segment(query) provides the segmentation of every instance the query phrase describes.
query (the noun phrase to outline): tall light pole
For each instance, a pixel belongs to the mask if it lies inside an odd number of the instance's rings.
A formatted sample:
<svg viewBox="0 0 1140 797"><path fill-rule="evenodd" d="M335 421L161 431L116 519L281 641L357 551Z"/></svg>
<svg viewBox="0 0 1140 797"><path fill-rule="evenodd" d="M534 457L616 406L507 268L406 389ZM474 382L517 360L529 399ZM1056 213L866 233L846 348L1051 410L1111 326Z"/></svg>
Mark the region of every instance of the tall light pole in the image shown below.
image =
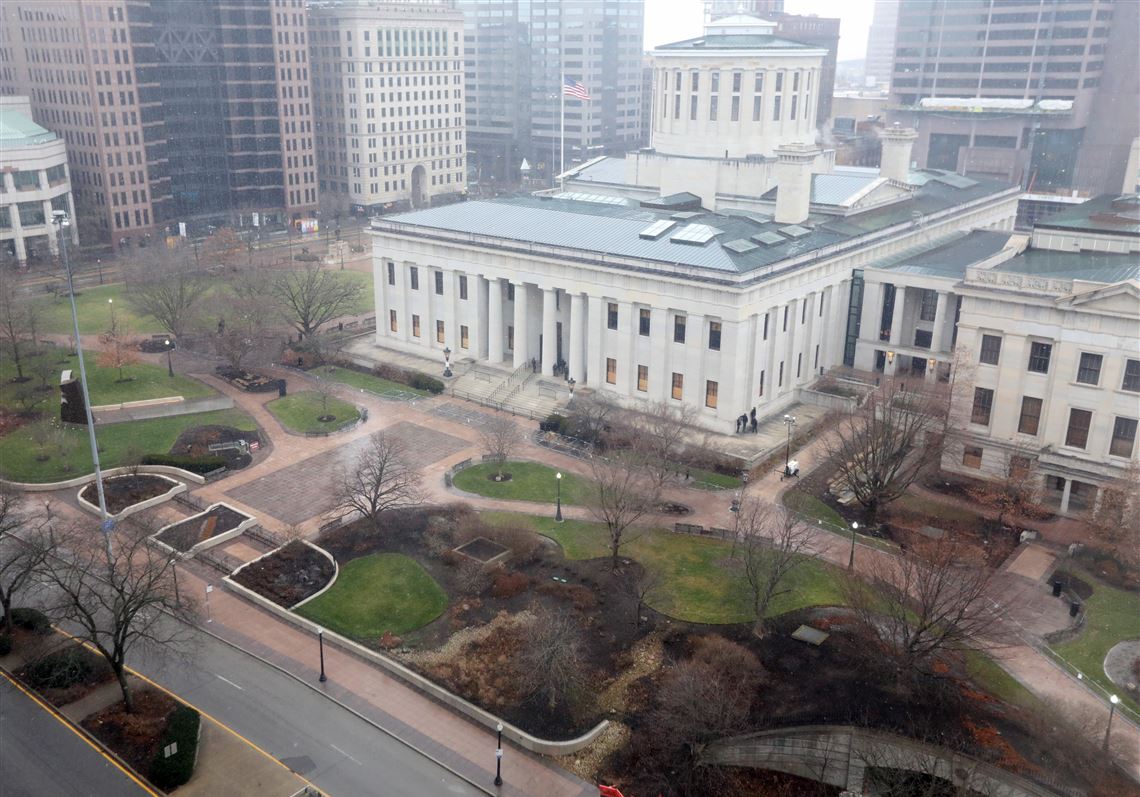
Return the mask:
<svg viewBox="0 0 1140 797"><path fill-rule="evenodd" d="M556 513L555 518L556 522L562 522L563 520L561 505L561 484L562 476L561 472L556 472L556 484L557 488L556 509Z"/></svg>
<svg viewBox="0 0 1140 797"><path fill-rule="evenodd" d="M853 522L851 525L851 541L848 570L852 570L854 561L855 547L856 533L859 526L858 522Z"/></svg>
<svg viewBox="0 0 1140 797"><path fill-rule="evenodd" d="M319 682L323 683L327 681L327 677L325 671L325 663L323 645L323 628L317 628L317 632L319 644L319 653L320 667Z"/></svg>
<svg viewBox="0 0 1140 797"><path fill-rule="evenodd" d="M179 589L177 575L176 562L176 558L170 558L169 563L172 573L175 595L175 605L179 607L181 606Z"/></svg>
<svg viewBox="0 0 1140 797"><path fill-rule="evenodd" d="M451 378L453 374L450 364L450 356L452 352L449 347L445 347L443 353L445 360L445 366L443 374L444 378Z"/></svg>
<svg viewBox="0 0 1140 797"><path fill-rule="evenodd" d="M790 475L789 471L790 455L790 445L793 429L796 423L795 416L784 414L783 421L787 428L787 439L784 476Z"/></svg>
<svg viewBox="0 0 1140 797"><path fill-rule="evenodd" d="M58 230L58 239L66 275L80 376L81 393L84 400L87 427L96 483L102 530L108 562L112 561L112 551L110 539L113 523L107 510L94 423L78 322L72 272L70 266L65 232L70 226L70 221L66 212L55 209L52 213L52 219Z"/></svg>
<svg viewBox="0 0 1140 797"><path fill-rule="evenodd" d="M1114 694L1109 697L1110 707L1110 711L1103 744L1103 751L1107 753L1109 749L1110 737L1112 722L1116 706L1120 701L1119 697Z"/></svg>
<svg viewBox="0 0 1140 797"><path fill-rule="evenodd" d="M502 737L503 726L501 722L496 725L497 737L496 760L496 775L494 781L494 786L499 786L503 785L503 780L501 774L501 764L503 756Z"/></svg>
<svg viewBox="0 0 1140 797"><path fill-rule="evenodd" d="M172 364L172 349L173 347L171 339L165 339L164 344L168 357L168 374L172 379L174 375Z"/></svg>

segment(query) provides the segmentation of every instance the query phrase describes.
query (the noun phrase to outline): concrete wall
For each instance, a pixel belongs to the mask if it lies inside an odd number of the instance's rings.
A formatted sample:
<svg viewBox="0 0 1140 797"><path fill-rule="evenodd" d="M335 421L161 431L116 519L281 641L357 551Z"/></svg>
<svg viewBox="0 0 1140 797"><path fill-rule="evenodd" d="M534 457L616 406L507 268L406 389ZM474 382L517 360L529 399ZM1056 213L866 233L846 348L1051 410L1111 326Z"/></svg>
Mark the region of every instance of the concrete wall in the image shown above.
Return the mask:
<svg viewBox="0 0 1140 797"><path fill-rule="evenodd" d="M44 492L75 487L88 482L94 478L94 474L88 474L63 481L46 483L24 483L5 480L0 480L0 484L19 490L27 492ZM170 466L141 466L137 471L142 474L157 474L173 476L197 484L205 484L206 480L203 476ZM127 466L102 470L103 478L110 478L116 476L129 474L132 469Z"/></svg>

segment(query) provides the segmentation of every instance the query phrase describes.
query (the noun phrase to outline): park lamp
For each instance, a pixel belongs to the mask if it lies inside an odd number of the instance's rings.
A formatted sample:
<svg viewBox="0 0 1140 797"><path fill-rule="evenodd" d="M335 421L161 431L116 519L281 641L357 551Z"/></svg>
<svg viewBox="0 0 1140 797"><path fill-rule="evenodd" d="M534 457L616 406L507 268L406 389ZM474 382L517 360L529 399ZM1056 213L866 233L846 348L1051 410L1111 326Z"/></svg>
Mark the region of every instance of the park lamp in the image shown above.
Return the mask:
<svg viewBox="0 0 1140 797"><path fill-rule="evenodd" d="M443 353L445 360L445 367L443 375L446 379L454 376L450 366L450 357L452 350L448 347L444 347Z"/></svg>
<svg viewBox="0 0 1140 797"><path fill-rule="evenodd" d="M561 507L561 486L562 474L559 470L556 474L557 495L556 512L555 518L556 522L563 522L563 517Z"/></svg>
<svg viewBox="0 0 1140 797"><path fill-rule="evenodd" d="M933 357L928 359L929 370L933 371L937 364L937 359Z"/></svg>
<svg viewBox="0 0 1140 797"><path fill-rule="evenodd" d="M895 357L895 352L889 350L886 354L887 362L892 364Z"/></svg>
<svg viewBox="0 0 1140 797"><path fill-rule="evenodd" d="M856 521L851 523L851 543L848 567L848 571L853 569L855 549L856 534L860 524Z"/></svg>

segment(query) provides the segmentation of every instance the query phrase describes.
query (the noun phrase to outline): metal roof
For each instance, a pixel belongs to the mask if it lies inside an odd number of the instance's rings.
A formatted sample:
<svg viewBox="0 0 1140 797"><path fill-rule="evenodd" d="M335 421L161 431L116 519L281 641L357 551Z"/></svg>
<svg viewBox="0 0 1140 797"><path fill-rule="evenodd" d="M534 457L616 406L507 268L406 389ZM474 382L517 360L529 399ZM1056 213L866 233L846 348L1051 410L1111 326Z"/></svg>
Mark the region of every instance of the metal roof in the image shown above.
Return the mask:
<svg viewBox="0 0 1140 797"><path fill-rule="evenodd" d="M817 45L812 45L768 35L758 34L722 34L718 35L709 35L662 45L655 49L660 50L676 50L689 51L712 50L744 50L789 49L816 50L825 49Z"/></svg>
<svg viewBox="0 0 1140 797"><path fill-rule="evenodd" d="M1076 252L1065 252L1043 249L1031 249L997 266L994 270L1060 279L1079 280L1109 284L1131 280L1140 280L1140 254L1114 254L1084 251Z"/></svg>
<svg viewBox="0 0 1140 797"><path fill-rule="evenodd" d="M0 108L0 143L6 148L44 144L54 141L58 138L56 134L44 128L25 115L10 108Z"/></svg>
<svg viewBox="0 0 1140 797"><path fill-rule="evenodd" d="M1137 216L1136 194L1105 194L1038 220L1035 224L1036 229L1056 229L1077 232L1100 232L1133 236L1140 235L1140 217Z"/></svg>
<svg viewBox="0 0 1140 797"><path fill-rule="evenodd" d="M624 157L604 157L591 164L585 165L574 171L567 174L568 178L575 181L625 184L625 162Z"/></svg>
<svg viewBox="0 0 1140 797"><path fill-rule="evenodd" d="M943 241L934 246L918 250L909 250L896 257L884 262L875 263L870 266L878 269L959 280L965 277L967 268L975 265L1001 251L1009 241L1012 233L988 230L976 230L964 235L955 235L948 241Z"/></svg>

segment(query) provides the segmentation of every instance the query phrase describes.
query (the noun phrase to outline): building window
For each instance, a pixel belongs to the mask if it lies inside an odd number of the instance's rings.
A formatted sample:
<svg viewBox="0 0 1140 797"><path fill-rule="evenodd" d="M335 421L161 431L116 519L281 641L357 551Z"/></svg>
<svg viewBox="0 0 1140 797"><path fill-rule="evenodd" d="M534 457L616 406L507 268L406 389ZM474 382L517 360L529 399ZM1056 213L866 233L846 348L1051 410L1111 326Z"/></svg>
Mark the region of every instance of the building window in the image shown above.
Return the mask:
<svg viewBox="0 0 1140 797"><path fill-rule="evenodd" d="M1018 432L1024 434L1033 435L1037 435L1039 430L1039 425L1042 407L1042 399L1033 397L1023 397L1020 415L1018 425Z"/></svg>
<svg viewBox="0 0 1140 797"><path fill-rule="evenodd" d="M606 382L609 384L616 384L617 370L616 358L606 358Z"/></svg>
<svg viewBox="0 0 1140 797"><path fill-rule="evenodd" d="M984 364L997 365L999 361L1002 339L1000 336L983 334L979 359Z"/></svg>
<svg viewBox="0 0 1140 797"><path fill-rule="evenodd" d="M782 331L787 333L789 316L790 305L785 305L784 308L782 323Z"/></svg>
<svg viewBox="0 0 1140 797"><path fill-rule="evenodd" d="M1028 365L1028 371L1039 373L1048 373L1051 354L1052 345L1048 343L1036 342L1032 342Z"/></svg>
<svg viewBox="0 0 1140 797"><path fill-rule="evenodd" d="M469 347L469 329L467 325L460 325L460 346L465 349Z"/></svg>
<svg viewBox="0 0 1140 797"><path fill-rule="evenodd" d="M816 344L814 352L814 358L813 369L819 368L820 344Z"/></svg>
<svg viewBox="0 0 1140 797"><path fill-rule="evenodd" d="M513 351L514 349L514 326L507 326L507 346L508 350Z"/></svg>
<svg viewBox="0 0 1140 797"><path fill-rule="evenodd" d="M710 97L709 114L709 121L716 121L718 113L718 97L714 95Z"/></svg>
<svg viewBox="0 0 1140 797"><path fill-rule="evenodd" d="M443 295L444 289L444 284L443 273L437 270L434 274L434 287L436 295Z"/></svg>
<svg viewBox="0 0 1140 797"><path fill-rule="evenodd" d="M1076 382L1085 384L1094 385L1099 384L1099 380L1103 359L1102 355L1089 353L1081 353Z"/></svg>
<svg viewBox="0 0 1140 797"><path fill-rule="evenodd" d="M410 284L412 290L418 290L419 286L418 267L414 266L410 266Z"/></svg>
<svg viewBox="0 0 1140 797"><path fill-rule="evenodd" d="M706 382L706 387L705 406L714 409L717 407L718 393L718 382L710 380Z"/></svg>
<svg viewBox="0 0 1140 797"><path fill-rule="evenodd" d="M460 300L468 300L468 288L467 277L464 275L459 275L459 296Z"/></svg>
<svg viewBox="0 0 1140 797"><path fill-rule="evenodd" d="M710 321L709 327L708 348L714 351L720 351L721 347L721 322L717 321Z"/></svg>
<svg viewBox="0 0 1140 797"><path fill-rule="evenodd" d="M797 355L796 378L800 378L802 375L802 352Z"/></svg>
<svg viewBox="0 0 1140 797"><path fill-rule="evenodd" d="M766 371L761 369L759 380L759 387L758 396L762 398L764 396L766 376Z"/></svg>
<svg viewBox="0 0 1140 797"><path fill-rule="evenodd" d="M671 397L676 400L682 400L683 392L683 374L674 372L672 375Z"/></svg>
<svg viewBox="0 0 1140 797"><path fill-rule="evenodd" d="M682 315L676 315L674 318L674 343L685 343L686 325L686 316Z"/></svg>
<svg viewBox="0 0 1140 797"><path fill-rule="evenodd" d="M607 304L607 328L611 330L617 330L618 326L618 307L617 303L611 302Z"/></svg>
<svg viewBox="0 0 1140 797"><path fill-rule="evenodd" d="M934 322L936 319L937 297L937 291L930 289L923 289L921 293L920 306L920 320L926 322Z"/></svg>
<svg viewBox="0 0 1140 797"><path fill-rule="evenodd" d="M914 344L917 348L930 349L932 345L932 332L929 330L915 329Z"/></svg>
<svg viewBox="0 0 1140 797"><path fill-rule="evenodd" d="M782 387L784 375L784 361L779 362L778 375L778 382L777 386Z"/></svg>
<svg viewBox="0 0 1140 797"><path fill-rule="evenodd" d="M1140 360L1134 359L1126 359L1125 366L1121 389L1126 391L1135 392L1140 392Z"/></svg>
<svg viewBox="0 0 1140 797"><path fill-rule="evenodd" d="M967 467L981 469L983 449L977 446L965 446L963 450L963 457L962 464Z"/></svg>
<svg viewBox="0 0 1140 797"><path fill-rule="evenodd" d="M1109 454L1113 456L1130 458L1132 454L1136 437L1138 423L1136 419L1121 417L1116 417L1109 449Z"/></svg>
<svg viewBox="0 0 1140 797"><path fill-rule="evenodd" d="M763 325L762 340L767 340L769 332L769 321L770 313L765 313L763 321Z"/></svg>
<svg viewBox="0 0 1140 797"><path fill-rule="evenodd" d="M395 266L394 262L389 262L386 264L387 274L388 285L395 285Z"/></svg>
<svg viewBox="0 0 1140 797"><path fill-rule="evenodd" d="M642 307L639 311L639 334L642 336L650 336L650 310Z"/></svg>
<svg viewBox="0 0 1140 797"><path fill-rule="evenodd" d="M1083 449L1087 446L1089 431L1091 427L1092 412L1087 410L1071 409L1065 444L1072 447Z"/></svg>
<svg viewBox="0 0 1140 797"><path fill-rule="evenodd" d="M412 332L414 337L420 337L421 332L420 325L420 316L413 313L412 318Z"/></svg>
<svg viewBox="0 0 1140 797"><path fill-rule="evenodd" d="M975 424L984 425L988 425L990 422L994 391L986 388L975 388L971 417L971 422Z"/></svg>
<svg viewBox="0 0 1140 797"><path fill-rule="evenodd" d="M394 333L398 332L397 312L395 309L391 309L389 313L389 321L390 331Z"/></svg>
<svg viewBox="0 0 1140 797"><path fill-rule="evenodd" d="M436 342L441 344L445 343L445 328L444 321L440 320L436 320Z"/></svg>
<svg viewBox="0 0 1140 797"><path fill-rule="evenodd" d="M641 392L647 392L648 388L648 367L643 365L637 365L637 390Z"/></svg>
<svg viewBox="0 0 1140 797"><path fill-rule="evenodd" d="M512 283L507 283L507 297L508 301L513 302L515 299L515 285Z"/></svg>

